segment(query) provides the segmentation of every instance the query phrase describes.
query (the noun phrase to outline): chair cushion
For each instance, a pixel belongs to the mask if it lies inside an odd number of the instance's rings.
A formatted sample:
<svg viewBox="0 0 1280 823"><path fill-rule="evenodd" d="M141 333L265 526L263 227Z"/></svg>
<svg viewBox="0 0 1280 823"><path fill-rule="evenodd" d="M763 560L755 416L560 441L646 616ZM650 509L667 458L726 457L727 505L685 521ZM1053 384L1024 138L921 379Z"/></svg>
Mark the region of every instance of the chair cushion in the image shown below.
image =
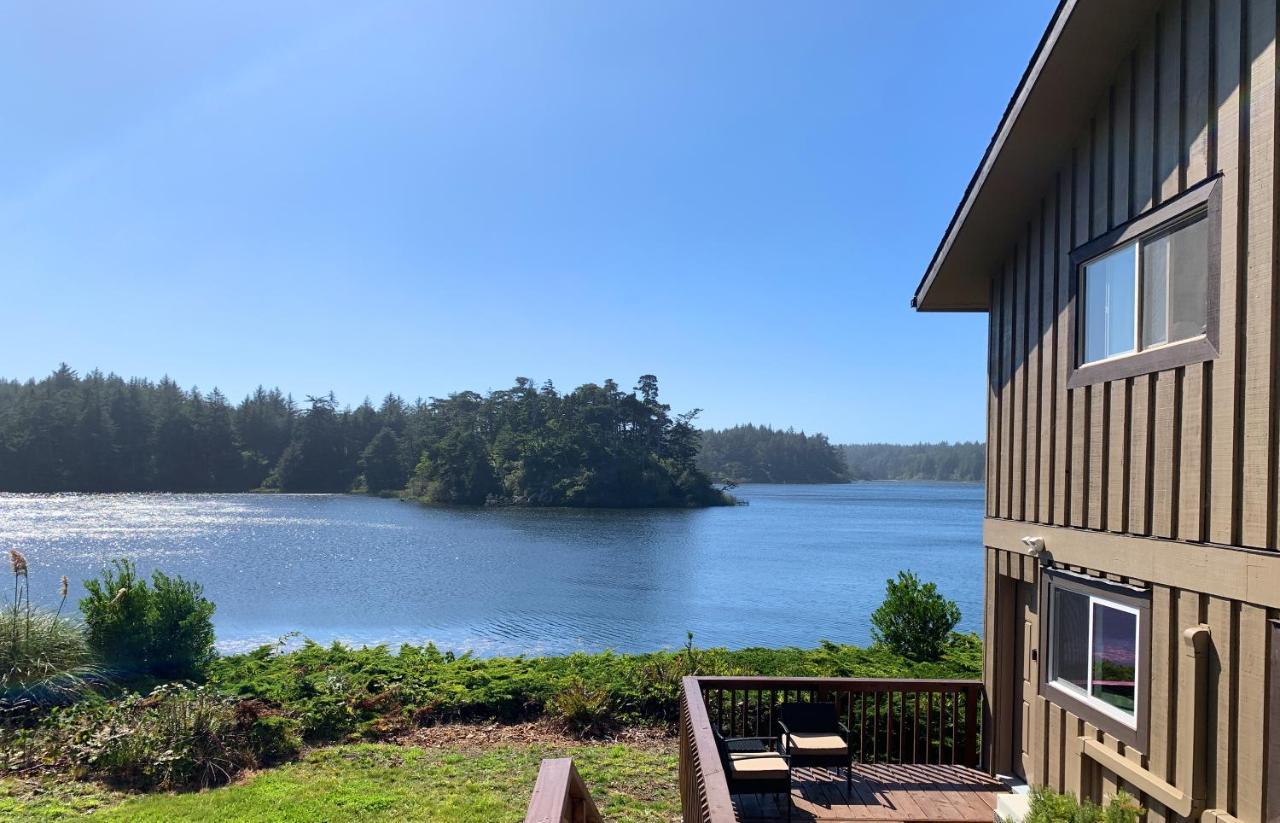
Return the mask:
<svg viewBox="0 0 1280 823"><path fill-rule="evenodd" d="M788 777L789 772L786 760L777 754L765 753L729 753L732 776L736 779L784 779Z"/></svg>
<svg viewBox="0 0 1280 823"><path fill-rule="evenodd" d="M796 732L787 736L787 747L790 752L799 755L835 756L848 754L848 747L840 735L830 733Z"/></svg>

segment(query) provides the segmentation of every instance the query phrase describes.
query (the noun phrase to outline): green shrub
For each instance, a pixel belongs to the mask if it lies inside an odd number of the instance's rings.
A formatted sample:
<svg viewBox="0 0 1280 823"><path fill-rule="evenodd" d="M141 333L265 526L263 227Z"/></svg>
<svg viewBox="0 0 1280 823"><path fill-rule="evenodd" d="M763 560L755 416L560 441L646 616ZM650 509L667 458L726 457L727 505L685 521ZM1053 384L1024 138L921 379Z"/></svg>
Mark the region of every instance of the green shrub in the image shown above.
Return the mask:
<svg viewBox="0 0 1280 823"><path fill-rule="evenodd" d="M244 769L280 762L296 755L300 748L296 723L261 703L241 701L220 694L211 688L172 684L159 687L147 696L129 695L114 701L82 702L68 709L52 711L37 727L20 732L21 740L6 741L16 750L26 751L31 760L23 767L41 766L126 787L147 790L213 786L227 782Z"/></svg>
<svg viewBox="0 0 1280 823"><path fill-rule="evenodd" d="M302 742L300 734L301 725L298 720L286 716L259 700L245 700L234 705L236 729L245 735L248 747L258 765L273 765L293 759L301 752Z"/></svg>
<svg viewBox="0 0 1280 823"><path fill-rule="evenodd" d="M1142 811L1132 797L1122 790L1110 798L1106 805L1101 807L1088 801L1081 803L1071 793L1061 794L1044 787L1033 788L1030 809L1023 823L1137 823Z"/></svg>
<svg viewBox="0 0 1280 823"><path fill-rule="evenodd" d="M551 714L569 730L583 737L600 736L615 727L618 723L615 702L607 688L590 686L581 680L575 679L554 695L549 706Z"/></svg>
<svg viewBox="0 0 1280 823"><path fill-rule="evenodd" d="M352 738L379 739L398 736L410 725L427 725L474 718L512 721L542 716L590 716L589 704L606 702L613 723L673 723L677 717L682 677L689 675L821 676L968 679L981 676L981 645L975 635L952 635L938 661L913 661L882 645L865 648L826 643L817 649L695 649L691 641L680 650L626 655L610 653L481 659L442 652L432 646L351 648L305 642L301 648L281 654L275 646L265 646L246 654L221 656L210 666L209 681L228 692L277 705L300 722L304 740L315 742ZM576 696L585 707L570 707Z"/></svg>
<svg viewBox="0 0 1280 823"><path fill-rule="evenodd" d="M871 616L874 640L884 644L898 654L912 660L937 660L941 658L952 632L960 619L960 611L956 603L943 597L932 582L923 584L917 576L909 571L900 571L896 580L886 580L886 598Z"/></svg>
<svg viewBox="0 0 1280 823"><path fill-rule="evenodd" d="M96 579L84 583L89 595L79 602L87 627L90 647L111 668L126 678L151 677L162 679L198 679L214 656L213 603L204 598L200 584L155 571L149 587L128 559L118 559Z"/></svg>

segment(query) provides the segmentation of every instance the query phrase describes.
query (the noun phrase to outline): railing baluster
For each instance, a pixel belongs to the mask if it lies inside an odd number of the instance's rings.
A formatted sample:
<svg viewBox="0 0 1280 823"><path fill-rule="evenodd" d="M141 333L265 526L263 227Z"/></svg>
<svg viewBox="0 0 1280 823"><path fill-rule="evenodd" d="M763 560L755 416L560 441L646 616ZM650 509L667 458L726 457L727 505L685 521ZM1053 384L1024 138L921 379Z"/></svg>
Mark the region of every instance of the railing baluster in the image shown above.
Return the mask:
<svg viewBox="0 0 1280 823"><path fill-rule="evenodd" d="M917 764L919 753L919 706L920 702L919 697L919 691L913 692L913 704L912 719L913 723L912 742L912 762Z"/></svg>

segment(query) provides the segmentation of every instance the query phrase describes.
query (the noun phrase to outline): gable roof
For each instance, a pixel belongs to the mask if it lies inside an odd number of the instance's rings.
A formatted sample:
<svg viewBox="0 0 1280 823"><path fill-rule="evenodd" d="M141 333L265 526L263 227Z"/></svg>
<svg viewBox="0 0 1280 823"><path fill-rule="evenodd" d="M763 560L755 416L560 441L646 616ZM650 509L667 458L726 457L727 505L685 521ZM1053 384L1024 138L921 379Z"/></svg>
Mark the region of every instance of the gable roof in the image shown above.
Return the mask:
<svg viewBox="0 0 1280 823"><path fill-rule="evenodd" d="M912 306L921 311L987 311L990 276L1010 248L1110 84L1120 64L1160 7L1160 0L1061 0L1025 71L912 299Z"/></svg>

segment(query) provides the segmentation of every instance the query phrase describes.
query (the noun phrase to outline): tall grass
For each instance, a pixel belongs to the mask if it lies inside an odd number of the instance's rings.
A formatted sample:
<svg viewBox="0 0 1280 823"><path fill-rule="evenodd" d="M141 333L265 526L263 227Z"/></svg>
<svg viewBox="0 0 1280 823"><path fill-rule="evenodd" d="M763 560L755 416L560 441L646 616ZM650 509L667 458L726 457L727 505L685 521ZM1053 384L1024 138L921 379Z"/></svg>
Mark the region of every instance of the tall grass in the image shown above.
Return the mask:
<svg viewBox="0 0 1280 823"><path fill-rule="evenodd" d="M97 673L83 627L60 614L68 592L67 578L63 578L61 584L62 601L54 613L33 605L31 600L29 568L26 558L17 550L9 550L11 572L14 578L13 600L0 611L0 710L10 712L31 707L68 702L84 692L90 678Z"/></svg>

